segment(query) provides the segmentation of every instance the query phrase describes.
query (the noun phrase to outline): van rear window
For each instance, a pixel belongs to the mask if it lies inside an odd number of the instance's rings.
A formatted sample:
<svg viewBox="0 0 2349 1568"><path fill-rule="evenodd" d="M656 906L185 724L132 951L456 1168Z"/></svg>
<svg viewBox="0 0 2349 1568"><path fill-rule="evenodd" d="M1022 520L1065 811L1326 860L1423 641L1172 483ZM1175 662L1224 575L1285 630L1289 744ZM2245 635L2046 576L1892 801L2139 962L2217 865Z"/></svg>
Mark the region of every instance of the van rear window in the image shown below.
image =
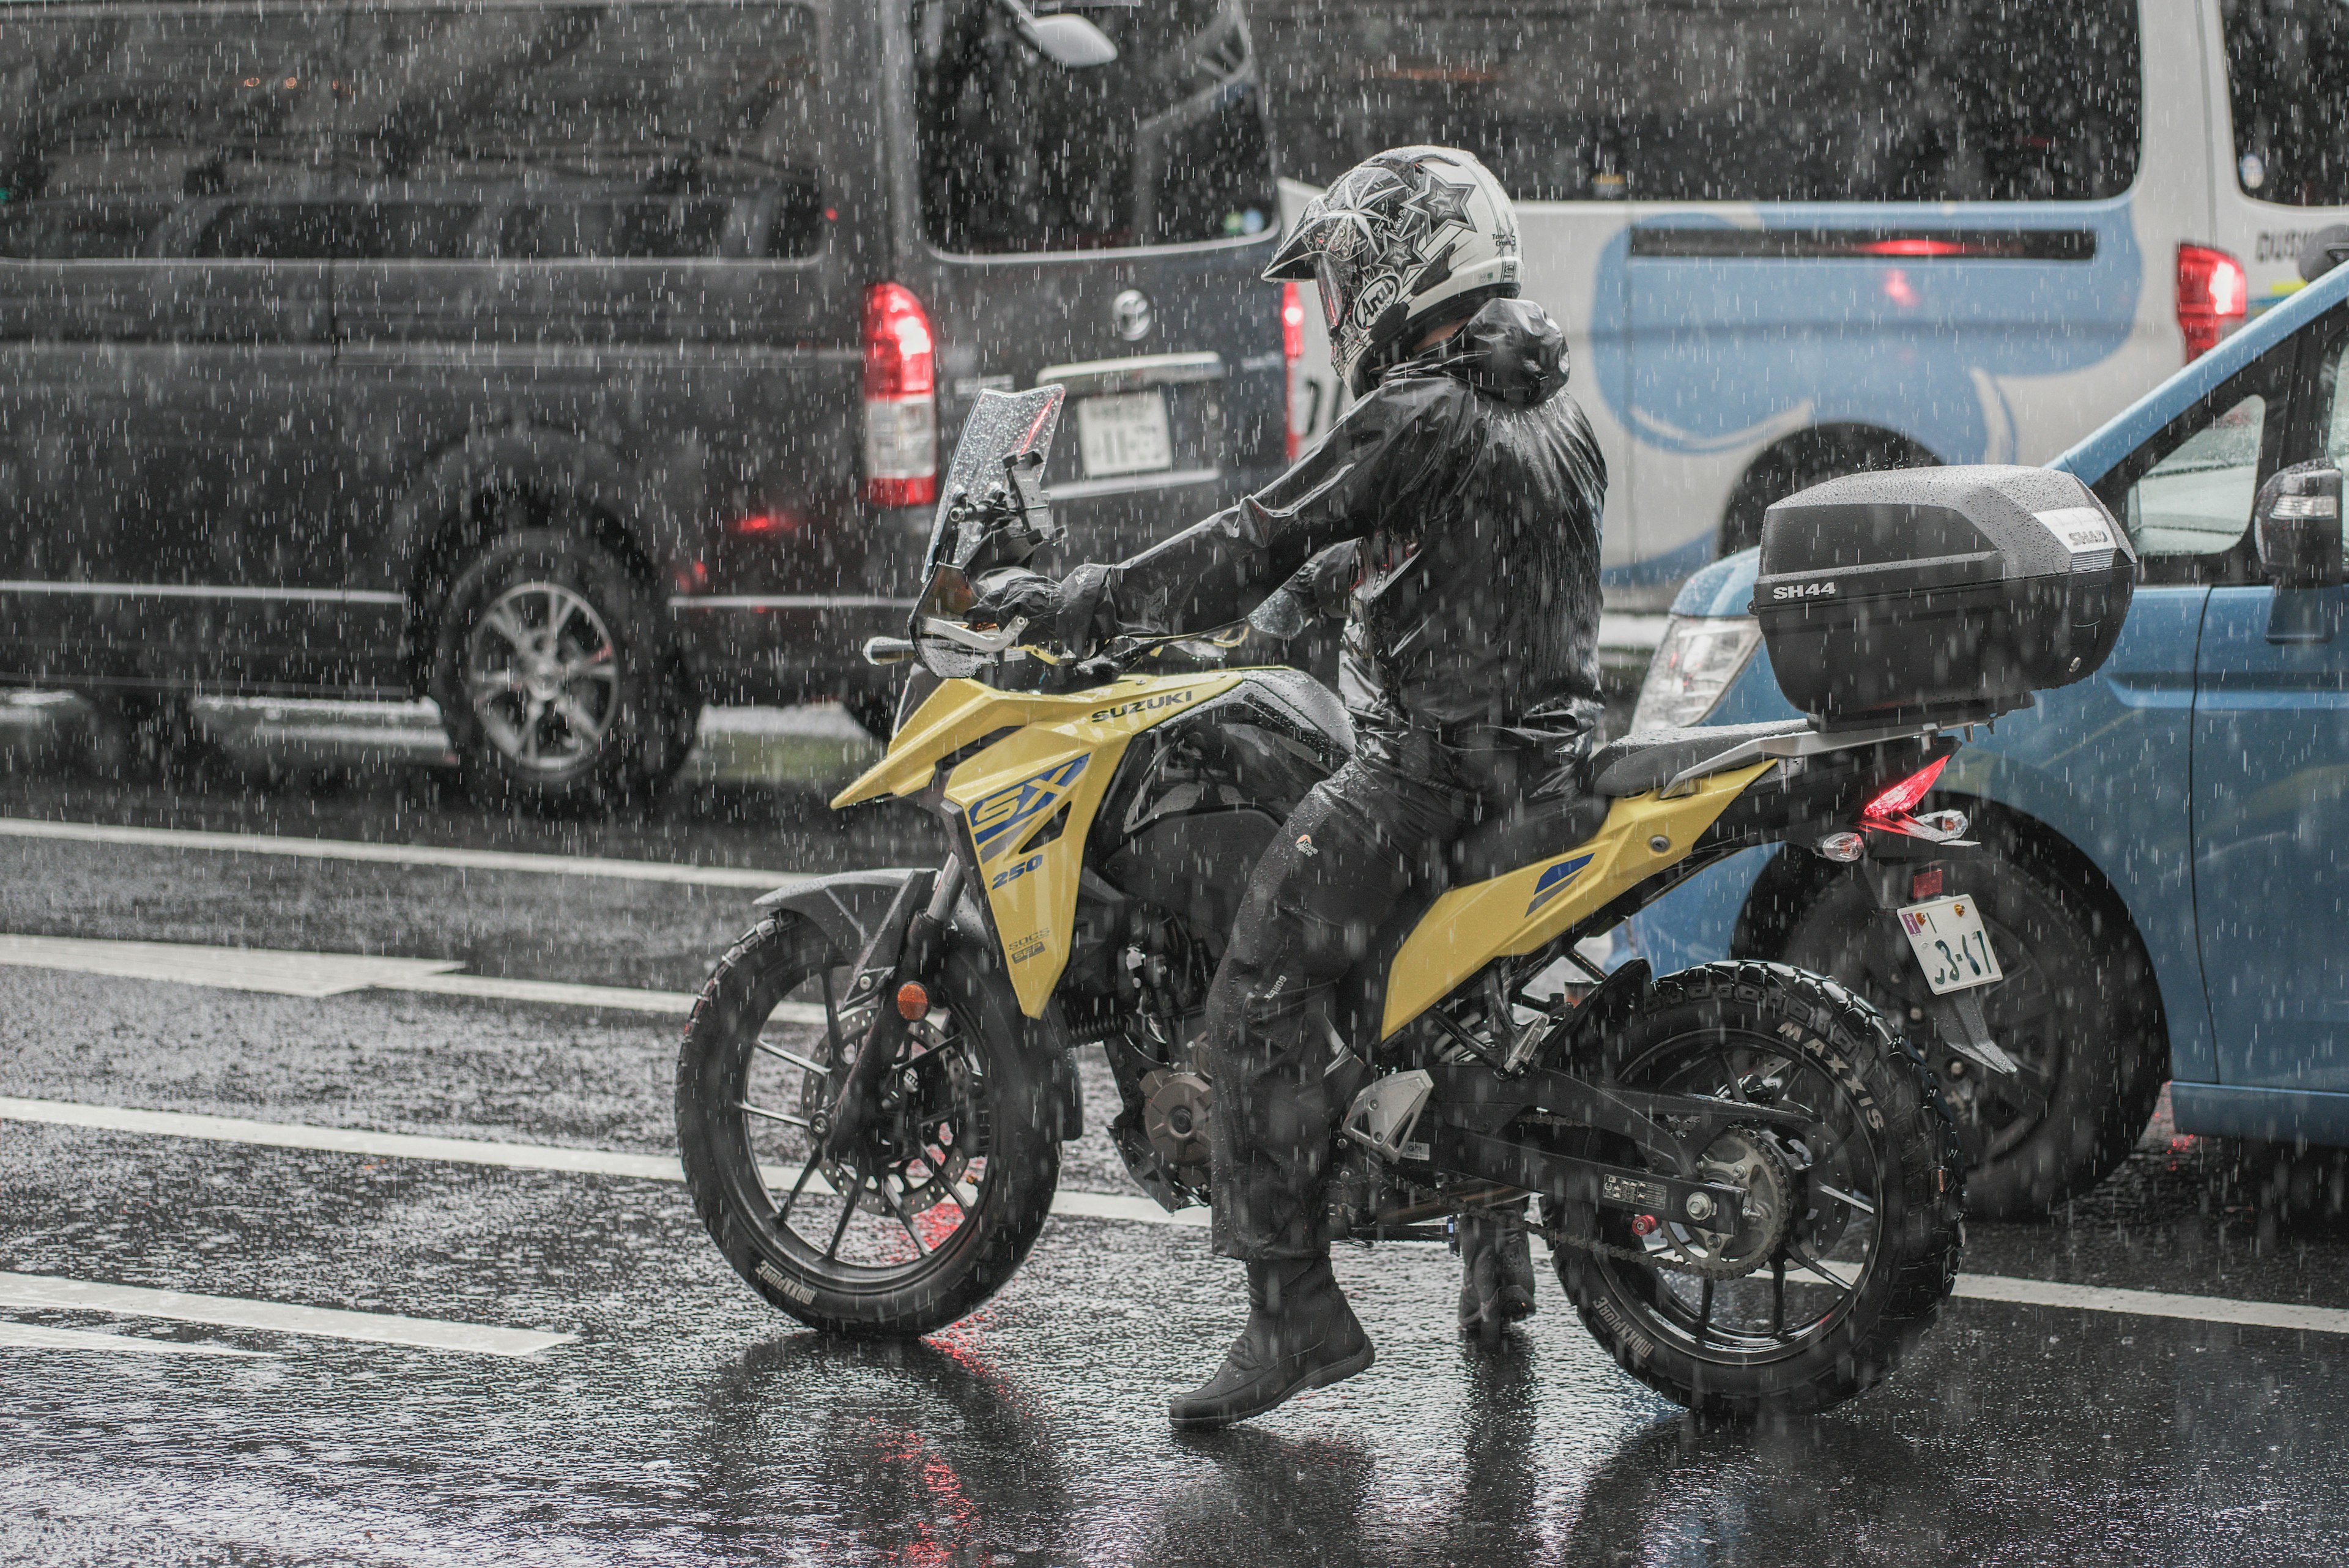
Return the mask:
<svg viewBox="0 0 2349 1568"><path fill-rule="evenodd" d="M26 259L629 259L804 256L820 247L825 224L814 138L818 53L814 16L800 4L686 4L308 7L220 5L0 8L0 256Z"/></svg>
<svg viewBox="0 0 2349 1568"><path fill-rule="evenodd" d="M2142 113L2137 0L1414 0L1370 7L1350 0L1252 0L1251 16L1282 171L1321 184L1381 146L1441 141L1477 151L1518 200L1967 201L2088 200L2121 194L2137 178Z"/></svg>
<svg viewBox="0 0 2349 1568"><path fill-rule="evenodd" d="M1006 7L992 0L916 0L917 130L926 227L934 244L961 253L1035 252L1200 242L1255 235L1278 224L1256 66L1238 0L1067 0L1033 5L1036 14L1072 14L1096 25L1117 46L1118 59L1102 66L1064 68L1021 39Z"/></svg>
<svg viewBox="0 0 2349 1568"><path fill-rule="evenodd" d="M2349 205L2349 14L2337 0L2221 0L2238 180L2241 191L2258 200L2292 206Z"/></svg>

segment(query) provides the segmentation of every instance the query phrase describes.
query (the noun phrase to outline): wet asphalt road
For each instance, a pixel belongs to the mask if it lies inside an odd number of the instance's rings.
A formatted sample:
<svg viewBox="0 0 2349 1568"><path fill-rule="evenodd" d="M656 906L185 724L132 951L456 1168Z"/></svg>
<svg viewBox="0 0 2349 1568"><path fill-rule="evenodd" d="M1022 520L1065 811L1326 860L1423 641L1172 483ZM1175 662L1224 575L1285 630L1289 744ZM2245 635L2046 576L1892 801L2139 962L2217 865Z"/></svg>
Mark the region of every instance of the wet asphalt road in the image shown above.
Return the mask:
<svg viewBox="0 0 2349 1568"><path fill-rule="evenodd" d="M1542 1313L1494 1350L1463 1346L1450 1327L1454 1265L1433 1246L1341 1251L1338 1267L1380 1349L1373 1371L1226 1435L1178 1440L1164 1426L1163 1397L1211 1366L1241 1313L1238 1278L1192 1228L1056 1217L1014 1284L953 1332L914 1345L846 1345L802 1332L750 1296L708 1246L676 1183L0 1120L0 1272L577 1335L522 1359L80 1310L0 1306L0 1331L27 1325L258 1354L233 1356L0 1345L0 1563L2283 1563L2349 1558L2349 1483L2337 1459L2349 1395L2349 1336L1959 1299L1892 1383L1821 1418L1772 1433L1701 1428L1617 1373L1549 1288ZM673 1018L378 991L313 999L14 966L0 969L0 1096L652 1155L667 1153ZM0 837L0 932L443 958L476 973L688 991L750 916L748 890ZM756 736L645 820L609 824L491 821L457 800L429 763L335 742L226 759L191 779L93 777L69 748L0 744L0 815L816 870L923 858L926 826L886 810L832 820L819 802L860 749L844 734ZM2171 1142L2158 1125L2128 1168L2063 1217L1971 1230L1968 1272L2247 1300L2349 1305L2349 1233L2253 1204L2223 1148ZM1097 1130L1068 1152L1065 1190L1128 1191ZM1096 1129L1112 1102L1095 1070L1087 1109Z"/></svg>

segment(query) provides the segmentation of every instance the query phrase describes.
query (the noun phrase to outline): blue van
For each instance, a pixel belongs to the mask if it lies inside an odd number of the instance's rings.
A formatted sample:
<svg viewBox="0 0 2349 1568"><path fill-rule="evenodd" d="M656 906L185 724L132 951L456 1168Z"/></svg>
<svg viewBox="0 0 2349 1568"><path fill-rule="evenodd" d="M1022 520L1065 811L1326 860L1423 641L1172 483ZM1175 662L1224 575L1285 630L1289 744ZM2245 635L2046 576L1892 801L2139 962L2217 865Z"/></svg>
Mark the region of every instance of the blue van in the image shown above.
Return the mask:
<svg viewBox="0 0 2349 1568"><path fill-rule="evenodd" d="M2040 696L1959 753L1940 782L1939 803L1966 809L1986 850L1962 864L2009 978L1983 993L1993 1033L2030 1070L2012 1098L1978 1104L1951 1078L1960 1115L1978 1117L1985 1152L1969 1184L1976 1213L2024 1212L2084 1190L2110 1172L2141 1133L2165 1078L2181 1131L2349 1146L2349 634L2337 532L2327 545L2326 587L2278 586L2264 569L2249 524L2267 477L2301 462L2349 465L2349 266L2321 275L2055 459L2121 516L2142 557L2137 596L2115 652L2095 678ZM1753 850L1708 871L1636 918L1630 941L1661 971L1733 954L1781 960L1838 975L1899 1017L1922 1018L1923 984L1850 873L1808 853ZM1752 722L1790 716L1750 610L1757 553L1748 549L1700 571L1682 587L1640 697L1632 727Z"/></svg>
<svg viewBox="0 0 2349 1568"><path fill-rule="evenodd" d="M1768 503L1836 473L1928 462L2045 462L2299 283L2292 265L2306 234L2348 217L2349 11L2326 0L1741 0L1737 5L1592 4L1588 0L1413 0L1343 7L1320 0L1249 0L1288 214L1319 186L1380 146L1434 140L1476 151L1518 201L1527 292L1568 331L1579 397L1611 472L1604 545L1609 608L1661 610L1688 574L1753 542ZM1314 431L1327 424L1335 389L1322 383L1299 401Z"/></svg>

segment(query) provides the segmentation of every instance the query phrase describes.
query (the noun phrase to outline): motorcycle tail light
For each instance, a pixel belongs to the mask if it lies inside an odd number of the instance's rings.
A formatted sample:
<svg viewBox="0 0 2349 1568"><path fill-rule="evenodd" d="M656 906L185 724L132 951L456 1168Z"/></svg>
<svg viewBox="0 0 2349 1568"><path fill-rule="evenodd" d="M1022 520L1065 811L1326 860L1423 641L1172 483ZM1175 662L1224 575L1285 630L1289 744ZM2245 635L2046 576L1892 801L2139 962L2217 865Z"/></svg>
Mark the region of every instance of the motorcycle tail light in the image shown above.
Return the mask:
<svg viewBox="0 0 2349 1568"><path fill-rule="evenodd" d="M2178 248L2176 274L2176 314L2189 361L2212 348L2225 333L2241 323L2247 312L2248 283L2244 267L2232 254L2209 247L2182 243Z"/></svg>
<svg viewBox="0 0 2349 1568"><path fill-rule="evenodd" d="M1949 759L1946 754L1881 792L1864 806L1862 815L1869 819L1889 819L1908 815L1933 787Z"/></svg>
<svg viewBox="0 0 2349 1568"><path fill-rule="evenodd" d="M935 340L926 311L912 292L897 283L879 283L867 288L863 318L864 501L879 506L927 505L936 502L937 491Z"/></svg>
<svg viewBox="0 0 2349 1568"><path fill-rule="evenodd" d="M1310 412L1310 390L1305 366L1304 304L1299 285L1293 281L1283 284L1281 300L1282 348L1285 372L1285 457L1292 462L1302 451Z"/></svg>

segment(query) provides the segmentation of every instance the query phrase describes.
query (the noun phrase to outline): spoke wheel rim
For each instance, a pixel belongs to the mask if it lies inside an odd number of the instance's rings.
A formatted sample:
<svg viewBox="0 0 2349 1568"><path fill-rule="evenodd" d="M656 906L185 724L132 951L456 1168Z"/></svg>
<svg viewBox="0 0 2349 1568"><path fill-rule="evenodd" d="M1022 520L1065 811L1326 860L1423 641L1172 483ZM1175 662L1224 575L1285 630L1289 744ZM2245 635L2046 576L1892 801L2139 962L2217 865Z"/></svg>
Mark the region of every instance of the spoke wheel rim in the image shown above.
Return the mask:
<svg viewBox="0 0 2349 1568"><path fill-rule="evenodd" d="M565 773L603 752L623 704L619 650L603 614L585 596L560 584L533 580L506 588L485 610L468 637L463 682L473 713L491 742L510 763L530 771L547 774Z"/></svg>
<svg viewBox="0 0 2349 1568"><path fill-rule="evenodd" d="M881 1131L858 1161L814 1158L813 1125L830 1100L828 1085L853 1063L852 1041L867 1015L840 1011L850 971L845 963L812 971L747 1012L730 1075L738 1154L735 1183L764 1226L766 1245L797 1269L839 1290L893 1290L931 1268L970 1239L995 1182L988 1149L992 1095L987 1064L949 1004L914 1023L906 1046L888 1075L896 1104L880 1112Z"/></svg>
<svg viewBox="0 0 2349 1568"><path fill-rule="evenodd" d="M1831 1075L1776 1037L1746 1029L1712 1028L1676 1036L1651 1048L1620 1075L1627 1085L1661 1092L1743 1098L1805 1111L1828 1128L1818 1147L1791 1146L1811 1164L1788 1231L1767 1262L1736 1279L1713 1279L1594 1253L1619 1303L1647 1333L1687 1355L1725 1366L1749 1366L1792 1358L1837 1328L1874 1281L1886 1207L1885 1149L1869 1135L1862 1108ZM1612 1247L1638 1249L1662 1262L1705 1251L1708 1243L1671 1220L1640 1236L1628 1214L1599 1210L1598 1238ZM1626 1145L1612 1155L1634 1165L1646 1162Z"/></svg>

